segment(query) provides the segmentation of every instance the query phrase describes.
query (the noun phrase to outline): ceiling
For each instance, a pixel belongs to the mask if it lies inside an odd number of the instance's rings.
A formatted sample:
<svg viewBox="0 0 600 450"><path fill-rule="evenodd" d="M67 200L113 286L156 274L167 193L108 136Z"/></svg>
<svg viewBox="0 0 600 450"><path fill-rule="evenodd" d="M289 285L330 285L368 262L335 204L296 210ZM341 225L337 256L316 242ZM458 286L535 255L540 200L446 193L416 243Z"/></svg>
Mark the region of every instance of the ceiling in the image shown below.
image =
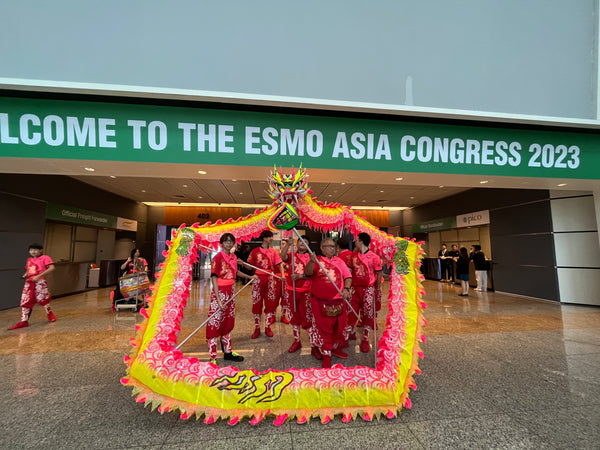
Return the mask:
<svg viewBox="0 0 600 450"><path fill-rule="evenodd" d="M267 194L268 186L267 181L261 181L230 179L203 179L131 177L118 177L76 176L74 178L96 187L139 202L168 202L222 204L269 204L273 202ZM467 188L428 186L377 184L378 183L356 184L340 182L309 182L309 187L313 191L312 195L322 201L335 202L356 207L407 207L430 202L466 190Z"/></svg>
<svg viewBox="0 0 600 450"><path fill-rule="evenodd" d="M61 175L69 176L98 188L138 202L147 202L237 205L264 205L273 203L266 193L268 179L273 169L265 167L204 165L194 164L69 160L3 157L0 173L31 173ZM598 180L443 174L411 173L396 171L367 171L307 168L307 182L315 197L322 201L339 203L359 208L383 208L414 207L447 197L472 188L543 189L578 192L598 191L599 185ZM292 168L282 168L283 173L291 173Z"/></svg>

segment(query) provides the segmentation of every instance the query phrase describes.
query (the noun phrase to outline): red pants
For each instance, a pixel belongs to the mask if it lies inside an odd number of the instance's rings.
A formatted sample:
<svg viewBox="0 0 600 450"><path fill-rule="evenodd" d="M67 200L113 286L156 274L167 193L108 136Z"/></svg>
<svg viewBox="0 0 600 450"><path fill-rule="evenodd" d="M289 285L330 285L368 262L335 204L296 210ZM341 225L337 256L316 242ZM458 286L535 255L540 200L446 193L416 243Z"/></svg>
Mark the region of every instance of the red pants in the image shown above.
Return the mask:
<svg viewBox="0 0 600 450"><path fill-rule="evenodd" d="M252 313L256 315L262 314L264 304L264 314L270 315L274 314L278 305L277 288L276 284L281 282L279 280L272 277L260 277L252 283Z"/></svg>
<svg viewBox="0 0 600 450"><path fill-rule="evenodd" d="M364 326L374 329L374 325L375 313L374 309L375 303L375 290L374 286L353 286L353 292L351 304L355 312L361 315ZM353 327L356 325L358 318L350 311L349 323Z"/></svg>
<svg viewBox="0 0 600 450"><path fill-rule="evenodd" d="M36 281L29 279L26 280L22 293L21 300L21 307L25 308L32 309L36 302L43 306L48 304L51 299L45 278L41 278Z"/></svg>
<svg viewBox="0 0 600 450"><path fill-rule="evenodd" d="M311 298L311 305L313 313L313 323L308 331L310 339L312 345L319 347L323 350L332 350L338 344L344 343L347 339L349 334L349 330L347 326L348 320L348 316L344 300L326 300L318 298L313 295ZM325 310L329 306L341 307L342 311L340 315L332 317L326 315Z"/></svg>
<svg viewBox="0 0 600 450"><path fill-rule="evenodd" d="M220 309L215 295L213 290L211 290L209 313L209 317L214 316L207 324L206 329L206 335L207 339L228 335L233 330L235 322L235 302L234 300L227 302L225 310ZM233 285L219 287L219 291L221 303L224 304L233 296Z"/></svg>
<svg viewBox="0 0 600 450"><path fill-rule="evenodd" d="M300 326L305 329L309 328L312 322L312 312L310 296L310 290L296 292L296 311L294 311L294 300L293 291L289 286L285 291L285 295L284 299L285 309L289 312L290 324Z"/></svg>

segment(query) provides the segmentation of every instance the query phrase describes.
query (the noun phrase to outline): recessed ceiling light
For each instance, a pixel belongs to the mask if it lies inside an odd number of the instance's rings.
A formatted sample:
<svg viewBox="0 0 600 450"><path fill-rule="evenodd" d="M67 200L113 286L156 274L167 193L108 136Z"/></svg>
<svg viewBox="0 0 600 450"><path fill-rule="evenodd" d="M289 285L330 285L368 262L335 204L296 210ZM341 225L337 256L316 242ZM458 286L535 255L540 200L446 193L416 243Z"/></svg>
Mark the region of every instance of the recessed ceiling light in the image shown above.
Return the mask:
<svg viewBox="0 0 600 450"><path fill-rule="evenodd" d="M341 185L345 185L347 183L343 182L342 181Z"/></svg>
<svg viewBox="0 0 600 450"><path fill-rule="evenodd" d="M143 193L144 193L147 191L145 190L140 191Z"/></svg>
<svg viewBox="0 0 600 450"><path fill-rule="evenodd" d="M332 197L332 194L329 194L328 197Z"/></svg>
<svg viewBox="0 0 600 450"><path fill-rule="evenodd" d="M401 177L398 177L394 179L397 181L401 181L405 178Z"/></svg>
<svg viewBox="0 0 600 450"><path fill-rule="evenodd" d="M366 202L366 200L362 200L362 202Z"/></svg>
<svg viewBox="0 0 600 450"><path fill-rule="evenodd" d="M556 186L561 187L568 185L567 184L567 183L561 183Z"/></svg>
<svg viewBox="0 0 600 450"><path fill-rule="evenodd" d="M109 177L115 179L116 177L117 176L112 175Z"/></svg>
<svg viewBox="0 0 600 450"><path fill-rule="evenodd" d="M410 199L414 199L413 195L412 197L411 195Z"/></svg>
<svg viewBox="0 0 600 450"><path fill-rule="evenodd" d="M444 188L444 186L442 185L440 185L439 188Z"/></svg>
<svg viewBox="0 0 600 450"><path fill-rule="evenodd" d="M189 185L186 184L182 185L182 187L187 188L188 186Z"/></svg>
<svg viewBox="0 0 600 450"><path fill-rule="evenodd" d="M86 167L83 169L90 172L94 172L95 170L95 169L90 167Z"/></svg>
<svg viewBox="0 0 600 450"><path fill-rule="evenodd" d="M243 195L243 192L238 193L241 195Z"/></svg>
<svg viewBox="0 0 600 450"><path fill-rule="evenodd" d="M204 198L202 196L198 196L199 200L200 199Z"/></svg>
<svg viewBox="0 0 600 450"><path fill-rule="evenodd" d="M484 180L480 181L480 184L484 184L488 183L488 180Z"/></svg>
<svg viewBox="0 0 600 450"><path fill-rule="evenodd" d="M380 190L380 193L384 193L384 190Z"/></svg>
<svg viewBox="0 0 600 450"><path fill-rule="evenodd" d="M233 179L230 181L235 182L237 181L237 179Z"/></svg>
<svg viewBox="0 0 600 450"><path fill-rule="evenodd" d="M203 170L198 170L197 173L203 175L207 174L207 172Z"/></svg>

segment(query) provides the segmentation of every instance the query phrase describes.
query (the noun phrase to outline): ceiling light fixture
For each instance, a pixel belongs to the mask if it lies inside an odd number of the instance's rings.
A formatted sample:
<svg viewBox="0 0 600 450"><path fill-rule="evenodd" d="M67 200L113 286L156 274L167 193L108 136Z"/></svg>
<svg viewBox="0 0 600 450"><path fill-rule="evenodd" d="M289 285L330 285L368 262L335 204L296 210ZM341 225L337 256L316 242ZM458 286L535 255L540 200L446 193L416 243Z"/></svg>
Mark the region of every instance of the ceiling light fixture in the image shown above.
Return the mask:
<svg viewBox="0 0 600 450"><path fill-rule="evenodd" d="M401 177L398 177L394 179L397 181L401 181L405 178Z"/></svg>
<svg viewBox="0 0 600 450"><path fill-rule="evenodd" d="M485 184L489 182L488 180L483 180L478 183L482 184Z"/></svg>
<svg viewBox="0 0 600 450"><path fill-rule="evenodd" d="M568 185L567 184L567 183L561 183L556 186L561 187Z"/></svg>
<svg viewBox="0 0 600 450"><path fill-rule="evenodd" d="M86 167L83 169L90 172L94 172L95 170L95 169L90 167Z"/></svg>
<svg viewBox="0 0 600 450"><path fill-rule="evenodd" d="M198 170L197 173L202 175L206 175L207 173L206 171L202 170Z"/></svg>
<svg viewBox="0 0 600 450"><path fill-rule="evenodd" d="M186 184L182 185L182 187L187 188L188 186L189 185Z"/></svg>
<svg viewBox="0 0 600 450"><path fill-rule="evenodd" d="M116 177L117 176L111 175L110 178L115 179Z"/></svg>

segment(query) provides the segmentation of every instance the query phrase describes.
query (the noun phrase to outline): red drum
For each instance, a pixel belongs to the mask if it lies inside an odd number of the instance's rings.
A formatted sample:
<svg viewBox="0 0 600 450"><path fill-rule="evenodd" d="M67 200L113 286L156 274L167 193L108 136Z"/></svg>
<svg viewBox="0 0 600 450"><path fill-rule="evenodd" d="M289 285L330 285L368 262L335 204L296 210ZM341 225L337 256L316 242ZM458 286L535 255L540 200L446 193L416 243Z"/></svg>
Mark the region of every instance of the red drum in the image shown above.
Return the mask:
<svg viewBox="0 0 600 450"><path fill-rule="evenodd" d="M125 298L132 298L136 296L136 291L138 295L143 294L148 290L150 285L148 276L146 272L140 272L136 273L130 274L124 276L119 279L119 286L121 294Z"/></svg>

